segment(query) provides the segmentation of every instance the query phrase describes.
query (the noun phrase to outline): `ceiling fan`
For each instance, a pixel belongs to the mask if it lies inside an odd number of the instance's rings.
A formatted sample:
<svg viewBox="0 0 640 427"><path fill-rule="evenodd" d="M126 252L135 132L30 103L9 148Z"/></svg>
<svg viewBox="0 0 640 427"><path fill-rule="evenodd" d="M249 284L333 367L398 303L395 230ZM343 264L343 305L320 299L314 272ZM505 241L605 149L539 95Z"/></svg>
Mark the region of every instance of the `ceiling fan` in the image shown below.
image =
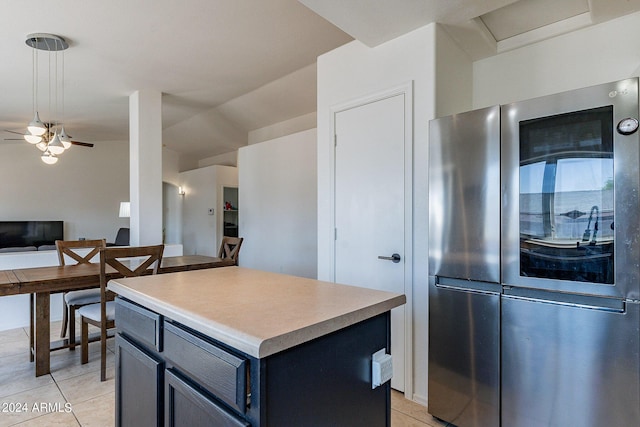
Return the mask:
<svg viewBox="0 0 640 427"><path fill-rule="evenodd" d="M42 136L42 142L34 144L43 151L45 151L48 143L52 140L54 136L54 132L51 131L51 128L55 126L49 123L45 123L46 129L47 129ZM23 133L5 129L5 133L6 132L23 136L23 138L5 138L4 141L23 141L27 142L24 137L25 133ZM73 145L81 146L86 147L93 147L95 144L85 142L70 140L69 142Z"/></svg>

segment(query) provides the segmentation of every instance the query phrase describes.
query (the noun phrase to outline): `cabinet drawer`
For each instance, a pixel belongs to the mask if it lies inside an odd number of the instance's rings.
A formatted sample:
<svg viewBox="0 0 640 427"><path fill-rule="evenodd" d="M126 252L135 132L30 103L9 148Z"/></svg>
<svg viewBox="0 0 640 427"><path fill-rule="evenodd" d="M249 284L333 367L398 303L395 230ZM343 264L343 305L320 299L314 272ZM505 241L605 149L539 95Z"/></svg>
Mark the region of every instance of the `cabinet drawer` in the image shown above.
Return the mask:
<svg viewBox="0 0 640 427"><path fill-rule="evenodd" d="M116 327L127 335L149 348L153 348L159 352L163 351L162 338L162 316L121 298L117 298L116 303Z"/></svg>
<svg viewBox="0 0 640 427"><path fill-rule="evenodd" d="M165 425L169 427L186 426L190 427L207 426L236 427L247 427L250 425L243 420L238 418L205 396L178 375L172 370L167 370L165 377Z"/></svg>
<svg viewBox="0 0 640 427"><path fill-rule="evenodd" d="M246 409L247 373L248 361L196 336L175 324L167 323L164 326L164 345L165 357L181 371L200 385L205 388L218 398L243 414Z"/></svg>

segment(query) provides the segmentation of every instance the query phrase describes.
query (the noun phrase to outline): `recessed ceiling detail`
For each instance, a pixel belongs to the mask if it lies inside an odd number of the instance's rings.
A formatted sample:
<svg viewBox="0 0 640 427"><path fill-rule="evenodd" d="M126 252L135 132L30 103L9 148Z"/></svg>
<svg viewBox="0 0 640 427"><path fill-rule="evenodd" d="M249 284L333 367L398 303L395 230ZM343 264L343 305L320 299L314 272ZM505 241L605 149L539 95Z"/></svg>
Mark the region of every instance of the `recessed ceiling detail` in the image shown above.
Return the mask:
<svg viewBox="0 0 640 427"><path fill-rule="evenodd" d="M589 5L587 0L521 0L483 15L479 17L498 42L579 15L589 12Z"/></svg>

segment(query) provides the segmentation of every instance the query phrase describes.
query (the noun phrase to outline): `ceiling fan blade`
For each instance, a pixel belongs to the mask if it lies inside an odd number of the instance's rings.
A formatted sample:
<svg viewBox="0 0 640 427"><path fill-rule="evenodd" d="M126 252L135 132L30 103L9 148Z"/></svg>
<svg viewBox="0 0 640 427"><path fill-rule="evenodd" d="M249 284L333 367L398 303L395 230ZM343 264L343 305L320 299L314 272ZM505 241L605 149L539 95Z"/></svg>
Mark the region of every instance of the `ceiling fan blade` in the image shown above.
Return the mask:
<svg viewBox="0 0 640 427"><path fill-rule="evenodd" d="M10 138L6 138L3 140L8 141L24 141L24 139Z"/></svg>
<svg viewBox="0 0 640 427"><path fill-rule="evenodd" d="M93 143L89 143L77 141L69 141L74 145L89 147L93 147L94 145Z"/></svg>
<svg viewBox="0 0 640 427"><path fill-rule="evenodd" d="M20 135L24 135L24 133L16 132L17 131L6 130L6 129L3 131L7 132Z"/></svg>

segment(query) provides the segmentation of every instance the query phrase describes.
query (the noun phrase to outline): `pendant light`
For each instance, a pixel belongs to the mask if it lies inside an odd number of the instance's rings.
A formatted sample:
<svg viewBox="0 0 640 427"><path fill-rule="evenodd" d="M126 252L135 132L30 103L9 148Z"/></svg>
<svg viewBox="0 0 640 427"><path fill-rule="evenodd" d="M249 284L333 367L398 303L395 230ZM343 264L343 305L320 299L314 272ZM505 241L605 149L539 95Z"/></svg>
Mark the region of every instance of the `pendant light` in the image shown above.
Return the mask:
<svg viewBox="0 0 640 427"><path fill-rule="evenodd" d="M48 146L48 150L54 155L58 155L62 154L65 150L65 148L56 132L54 135L53 139L49 142Z"/></svg>
<svg viewBox="0 0 640 427"><path fill-rule="evenodd" d="M48 150L47 150L42 154L41 158L44 163L51 165L57 163L58 159L55 155L54 155Z"/></svg>
<svg viewBox="0 0 640 427"><path fill-rule="evenodd" d="M34 135L30 133L28 133L24 135L24 139L28 142L32 144L37 144L41 142L42 142L43 138L42 136Z"/></svg>
<svg viewBox="0 0 640 427"><path fill-rule="evenodd" d="M65 91L64 92L65 77L64 50L62 53L62 64L61 71L62 69L61 84L61 118L62 126L60 131L58 134L59 141L61 142L65 150L69 149L72 145L71 141L71 137L66 133L64 128L65 112L65 101L64 97ZM57 69L57 60L56 62L56 71ZM57 78L57 72L56 75Z"/></svg>
<svg viewBox="0 0 640 427"><path fill-rule="evenodd" d="M64 147L65 150L70 148L72 144L70 138L66 133L63 125L59 134L58 133L58 137L60 141Z"/></svg>
<svg viewBox="0 0 640 427"><path fill-rule="evenodd" d="M57 156L61 154L72 145L69 137L65 131L62 122L58 130L59 121L52 119L58 111L58 51L65 51L69 46L65 39L56 35L44 33L36 33L27 35L26 44L33 49L32 57L33 75L33 107L34 117L27 127L28 132L24 135L24 139L35 146L43 152L41 156L42 161L47 164L55 164L58 160ZM49 119L47 124L40 119L39 110L38 88L39 84L38 73L38 50L45 50L49 53L48 91ZM63 55L62 70L62 109L64 112L64 57ZM52 77L52 53L55 54L55 71ZM54 100L54 107L52 112L52 89Z"/></svg>
<svg viewBox="0 0 640 427"><path fill-rule="evenodd" d="M32 143L37 143L42 140L41 136L46 132L46 127L40 119L38 112L38 56L37 49L34 47L32 54L32 83L33 105L33 109L34 117L27 127L29 133L25 136L26 141ZM37 46L38 35L34 35L36 38L35 43Z"/></svg>
<svg viewBox="0 0 640 427"><path fill-rule="evenodd" d="M43 135L46 131L46 126L40 119L38 112L36 111L34 118L28 125L27 128L30 133L35 136L39 136Z"/></svg>

